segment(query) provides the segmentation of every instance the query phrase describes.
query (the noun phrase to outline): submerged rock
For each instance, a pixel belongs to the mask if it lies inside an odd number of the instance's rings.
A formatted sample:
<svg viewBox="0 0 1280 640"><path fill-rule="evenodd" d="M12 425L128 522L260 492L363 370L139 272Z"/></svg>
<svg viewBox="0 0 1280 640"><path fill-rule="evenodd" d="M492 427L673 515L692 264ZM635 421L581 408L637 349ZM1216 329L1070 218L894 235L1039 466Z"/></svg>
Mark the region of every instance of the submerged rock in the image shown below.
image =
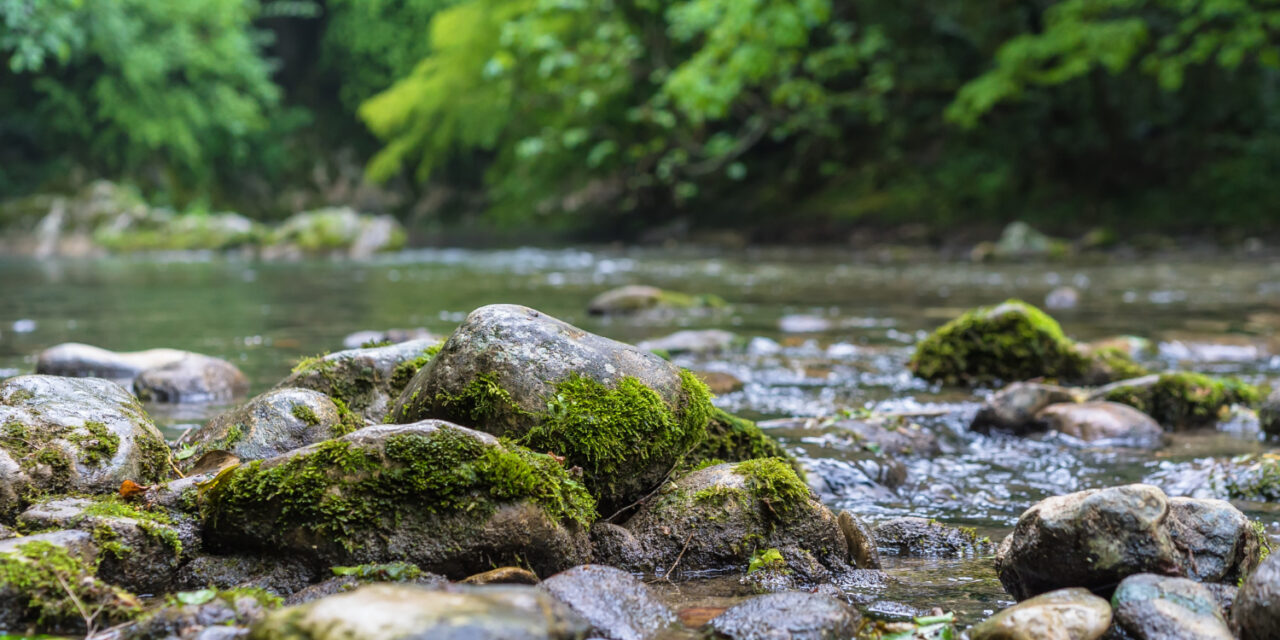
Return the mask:
<svg viewBox="0 0 1280 640"><path fill-rule="evenodd" d="M589 625L565 606L537 588L525 586L492 586L443 591L405 585L373 584L305 604L272 612L253 627L249 636L250 640L402 640L436 638L465 638L469 640L580 640L587 635Z"/></svg>
<svg viewBox="0 0 1280 640"><path fill-rule="evenodd" d="M1086 588L1069 588L1049 592L1024 601L1001 611L970 629L969 636L971 640L1096 640L1105 634L1112 621L1111 605L1104 599L1094 595Z"/></svg>
<svg viewBox="0 0 1280 640"><path fill-rule="evenodd" d="M1156 487L1141 484L1085 491L1044 499L1021 515L1012 533L1001 542L996 558L997 571L1004 588L1020 600L1063 587L1083 587L1106 594L1125 578L1138 573L1185 576L1201 581L1233 584L1257 565L1260 546L1258 534L1243 514L1224 501L1169 498Z"/></svg>
<svg viewBox="0 0 1280 640"><path fill-rule="evenodd" d="M616 568L600 565L583 565L560 573L543 581L540 587L568 606L591 625L593 634L613 640L650 640L661 637L663 633L672 631L678 624L676 614L652 595L644 584L629 573Z"/></svg>
<svg viewBox="0 0 1280 640"><path fill-rule="evenodd" d="M726 306L725 301L714 295L695 296L644 285L628 285L603 292L591 300L588 305L588 312L593 315L627 314L658 309L718 308Z"/></svg>
<svg viewBox="0 0 1280 640"><path fill-rule="evenodd" d="M225 360L197 354L189 354L181 359L142 371L133 381L134 393L143 401L171 403L194 403L222 401L244 395L249 387L248 380L240 370Z"/></svg>
<svg viewBox="0 0 1280 640"><path fill-rule="evenodd" d="M1117 623L1136 640L1162 640L1170 638L1194 638L1198 640L1232 640L1233 636L1213 594L1203 585L1188 579L1149 574L1141 574L1128 577L1119 584L1113 597L1114 615Z"/></svg>
<svg viewBox="0 0 1280 640"><path fill-rule="evenodd" d="M210 451L226 451L244 462L277 456L301 447L344 435L365 424L358 419L342 413L337 405L325 394L307 389L281 388L257 396L241 407L219 414L197 430L186 433L178 442L180 463L187 472Z"/></svg>
<svg viewBox="0 0 1280 640"><path fill-rule="evenodd" d="M785 462L777 459L764 459L709 467L680 477L665 485L658 495L644 503L625 524L626 533L613 531L611 541L597 546L597 560L625 568L691 571L745 569L757 550L778 549L790 570L807 582L823 582L852 568L849 564L860 550L851 550L835 515L819 502Z"/></svg>
<svg viewBox="0 0 1280 640"><path fill-rule="evenodd" d="M828 595L797 592L787 592L757 596L732 607L709 622L709 627L721 637L736 640L842 640L854 637L862 619L857 610Z"/></svg>
<svg viewBox="0 0 1280 640"><path fill-rule="evenodd" d="M125 479L146 485L167 474L169 451L161 435L133 396L114 383L99 379L81 379L29 374L0 381L0 515L11 512L35 495L50 493L114 493Z"/></svg>
<svg viewBox="0 0 1280 640"><path fill-rule="evenodd" d="M953 527L929 519L913 517L901 517L882 522L874 528L874 540L880 549L903 556L950 556L978 554L988 552L993 546L989 539L978 537L975 530L961 527Z"/></svg>
<svg viewBox="0 0 1280 640"><path fill-rule="evenodd" d="M1080 401L1082 394L1072 389L1054 385L1026 382L1014 382L987 398L977 413L970 426L972 430L986 433L993 429L1003 431L1008 431L1019 435L1044 429L1037 417L1040 411L1052 404L1076 402Z"/></svg>
<svg viewBox="0 0 1280 640"><path fill-rule="evenodd" d="M83 634L87 631L84 618L78 610L82 605L98 612L96 619L100 624L114 624L129 620L141 613L141 606L134 596L97 578L95 569L97 550L91 534L81 531L57 531L0 541L0 629L19 631L29 629L37 633Z"/></svg>
<svg viewBox="0 0 1280 640"><path fill-rule="evenodd" d="M108 379L126 385L144 371L172 364L194 354L190 352L172 349L154 349L132 352L115 352L81 343L64 343L44 350L38 356L35 370L37 374L71 377L95 377Z"/></svg>
<svg viewBox="0 0 1280 640"><path fill-rule="evenodd" d="M392 418L399 423L431 417L453 421L499 436L510 437L536 451L550 452L565 457L567 466L582 467L584 482L608 512L631 503L657 486L680 459L703 438L712 406L705 386L692 375L646 351L583 331L530 308L513 305L493 305L474 310L450 337L437 356L410 381L400 398Z"/></svg>
<svg viewBox="0 0 1280 640"><path fill-rule="evenodd" d="M1131 406L1149 415L1169 430L1185 429L1210 425L1219 420L1233 404L1254 405L1262 399L1256 387L1233 378L1213 378L1199 373L1175 372L1124 380L1096 390L1090 397Z"/></svg>
<svg viewBox="0 0 1280 640"><path fill-rule="evenodd" d="M552 457L502 443L490 435L434 420L407 425L380 425L223 472L206 491L202 508L206 527L206 545L214 549L262 548L299 553L334 566L401 560L458 579L499 564L523 564L544 575L584 562L588 556L586 528L596 515L592 498Z"/></svg>
<svg viewBox="0 0 1280 640"><path fill-rule="evenodd" d="M1045 378L1069 384L1094 384L1141 374L1142 369L1119 353L1093 353L1066 337L1055 320L1037 308L1019 300L1009 300L999 305L974 309L949 322L918 344L908 366L915 375L929 381L952 385L977 385Z"/></svg>
<svg viewBox="0 0 1280 640"><path fill-rule="evenodd" d="M1262 640L1280 637L1280 555L1272 554L1259 565L1256 570L1246 577L1237 595L1232 611L1233 622L1241 640Z"/></svg>
<svg viewBox="0 0 1280 640"><path fill-rule="evenodd" d="M1086 442L1105 441L1110 444L1146 448L1157 448L1162 444L1164 431L1151 417L1129 406L1110 402L1088 402L1084 403L1066 403L1050 405L1037 413L1037 420L1050 430L1065 434Z"/></svg>
<svg viewBox="0 0 1280 640"><path fill-rule="evenodd" d="M368 421L381 422L392 407L391 401L398 397L408 382L439 352L440 342L434 339L420 339L379 347L350 349L304 360L296 366L291 374L276 385L276 389L303 388L324 393Z"/></svg>
<svg viewBox="0 0 1280 640"><path fill-rule="evenodd" d="M656 339L643 341L637 344L637 348L660 352L665 352L673 355L686 353L703 354L714 353L727 350L739 339L732 333L725 330L684 330Z"/></svg>

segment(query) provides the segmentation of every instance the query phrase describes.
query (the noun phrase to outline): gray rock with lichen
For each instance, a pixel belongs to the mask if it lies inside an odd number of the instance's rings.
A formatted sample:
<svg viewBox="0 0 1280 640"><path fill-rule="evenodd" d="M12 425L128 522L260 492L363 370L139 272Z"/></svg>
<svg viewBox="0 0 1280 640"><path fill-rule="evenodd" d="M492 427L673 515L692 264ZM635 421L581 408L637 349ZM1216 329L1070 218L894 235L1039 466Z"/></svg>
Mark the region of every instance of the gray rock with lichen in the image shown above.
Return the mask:
<svg viewBox="0 0 1280 640"><path fill-rule="evenodd" d="M24 499L43 493L112 493L125 479L146 484L161 477L168 472L168 449L163 438L135 398L117 384L104 380L31 375L15 377L0 382L0 514L16 510Z"/></svg>
<svg viewBox="0 0 1280 640"><path fill-rule="evenodd" d="M223 472L205 491L202 510L206 527L205 547L215 550L267 549L299 554L330 565L355 565L374 562L403 561L458 579L497 564L523 564L545 575L583 562L589 557L586 528L596 515L591 497L553 458L500 442L493 436L434 419L408 425L381 425Z"/></svg>
<svg viewBox="0 0 1280 640"><path fill-rule="evenodd" d="M459 587L445 591L407 585L373 584L301 605L272 612L253 627L249 636L250 640L282 640L286 638L308 638L312 640L405 640L425 638L466 638L470 640L579 640L587 636L588 624L547 593L530 586Z"/></svg>
<svg viewBox="0 0 1280 640"><path fill-rule="evenodd" d="M222 589L243 588L258 588L283 596L303 590L315 580L316 572L309 562L294 555L285 554L277 552L271 553L252 554L238 553L223 555L199 554L184 563L174 578L178 589L191 590L210 588Z"/></svg>
<svg viewBox="0 0 1280 640"><path fill-rule="evenodd" d="M678 627L678 618L673 611L654 596L642 582L626 571L603 565L582 565L549 577L539 587L567 605L591 625L595 634L615 640L651 640Z"/></svg>
<svg viewBox="0 0 1280 640"><path fill-rule="evenodd" d="M1259 537L1245 516L1225 501L1169 498L1156 487L1139 484L1085 491L1045 499L1025 511L997 551L996 565L1003 587L1020 600L1063 587L1086 587L1105 594L1126 577L1139 573L1188 576L1203 582L1235 583L1257 565L1259 550Z"/></svg>
<svg viewBox="0 0 1280 640"><path fill-rule="evenodd" d="M274 388L303 388L318 391L345 403L349 409L369 421L381 422L405 386L439 349L440 341L434 338L423 338L377 347L347 349L303 361Z"/></svg>
<svg viewBox="0 0 1280 640"><path fill-rule="evenodd" d="M188 470L210 451L227 451L244 462L277 456L295 449L343 435L363 425L362 421L345 420L337 405L325 394L307 389L281 388L263 393L242 406L220 414L198 429L187 433L179 440L179 464Z"/></svg>
<svg viewBox="0 0 1280 640"><path fill-rule="evenodd" d="M1233 621L1241 640L1261 640L1280 637L1280 556L1273 553L1265 560L1244 581L1236 597L1232 610Z"/></svg>
<svg viewBox="0 0 1280 640"><path fill-rule="evenodd" d="M1113 597L1114 615L1117 624L1136 640L1163 640L1169 638L1195 638L1199 640L1230 640L1234 637L1213 594L1203 585L1185 578L1148 574L1139 574L1128 577L1119 584Z"/></svg>
<svg viewBox="0 0 1280 640"><path fill-rule="evenodd" d="M993 545L986 538L979 538L972 529L949 526L930 519L912 517L893 518L879 524L874 529L874 542L887 552L905 556L958 556L978 554L988 551Z"/></svg>
<svg viewBox="0 0 1280 640"><path fill-rule="evenodd" d="M705 386L690 374L646 351L587 332L529 308L513 305L493 305L474 310L445 343L438 355L413 378L403 392L392 417L397 423L429 418L449 420L496 435L518 439L534 450L551 452L567 458L566 465L583 468L585 482L607 512L629 504L657 486L686 453L703 438L711 407Z"/></svg>
<svg viewBox="0 0 1280 640"><path fill-rule="evenodd" d="M1064 403L1049 405L1036 414L1037 421L1045 425L1048 430L1064 434L1086 442L1105 442L1112 445L1145 448L1157 448L1163 444L1164 430L1151 417L1129 406L1111 402L1087 402L1083 403Z"/></svg>

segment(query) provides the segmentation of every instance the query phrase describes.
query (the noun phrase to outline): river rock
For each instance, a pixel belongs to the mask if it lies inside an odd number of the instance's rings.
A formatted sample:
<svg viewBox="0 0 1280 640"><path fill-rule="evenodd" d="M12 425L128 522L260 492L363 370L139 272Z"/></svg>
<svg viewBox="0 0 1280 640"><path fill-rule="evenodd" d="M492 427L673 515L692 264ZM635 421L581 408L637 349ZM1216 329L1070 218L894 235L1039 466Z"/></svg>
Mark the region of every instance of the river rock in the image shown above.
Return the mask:
<svg viewBox="0 0 1280 640"><path fill-rule="evenodd" d="M499 436L517 438L535 451L555 453L566 458L566 467L582 467L584 482L600 502L602 511L610 511L632 503L658 485L678 461L703 438L712 406L705 386L691 374L646 351L586 332L530 308L513 305L493 305L474 310L450 337L437 356L408 383L396 405L393 420L400 423L431 417L453 421Z"/></svg>
<svg viewBox="0 0 1280 640"><path fill-rule="evenodd" d="M1259 421L1262 429L1268 435L1273 437L1280 436L1280 388L1276 388L1271 391L1258 410Z"/></svg>
<svg viewBox="0 0 1280 640"><path fill-rule="evenodd" d="M282 596L286 596L307 588L317 577L315 569L304 559L277 552L258 554L235 554L223 555L199 554L182 565L175 578L177 588L185 590L251 588L264 590Z"/></svg>
<svg viewBox="0 0 1280 640"><path fill-rule="evenodd" d="M540 586L558 600L566 604L592 626L592 633L613 640L651 640L673 630L678 624L678 619L673 611L653 596L645 585L629 573L616 568L602 565L583 565L560 573L543 581Z"/></svg>
<svg viewBox="0 0 1280 640"><path fill-rule="evenodd" d="M1121 354L1110 352L1093 352L1067 338L1056 321L1039 309L1022 301L1012 299L998 305L971 310L944 325L918 344L908 366L915 375L926 380L951 385L973 386L1045 378L1068 384L1097 384L1131 376L1141 369Z"/></svg>
<svg viewBox="0 0 1280 640"><path fill-rule="evenodd" d="M363 425L363 421L347 419L331 399L323 393L307 389L281 388L261 394L240 407L218 415L197 430L186 433L179 441L181 463L188 472L205 454L215 451L226 451L243 461L274 457L299 448L346 434Z"/></svg>
<svg viewBox="0 0 1280 640"><path fill-rule="evenodd" d="M962 556L988 552L992 545L986 538L979 538L974 530L949 526L930 519L914 517L899 517L880 523L874 529L874 540L878 547L888 552L903 556L927 557L934 556Z"/></svg>
<svg viewBox="0 0 1280 640"><path fill-rule="evenodd" d="M588 624L548 594L534 587L522 586L485 586L446 591L426 589L410 585L372 584L305 604L272 612L252 628L249 638L255 640L400 640L435 638L453 638L473 640L579 640L587 636Z"/></svg>
<svg viewBox="0 0 1280 640"><path fill-rule="evenodd" d="M206 546L213 550L253 548L299 553L334 566L403 560L457 580L496 565L520 563L544 575L583 563L588 556L586 529L596 514L591 498L554 458L513 445L503 445L493 436L441 421L432 420L406 425L380 425L223 472L204 495Z"/></svg>
<svg viewBox="0 0 1280 640"><path fill-rule="evenodd" d="M711 416L706 428L707 434L705 439L686 455L682 468L691 469L706 461L734 462L760 458L780 458L788 461L795 468L799 469L799 464L789 452L777 441L768 435L753 422L729 413L717 407L712 407Z"/></svg>
<svg viewBox="0 0 1280 640"><path fill-rule="evenodd" d="M1272 552L1244 581L1236 597L1232 612L1234 625L1242 640L1262 640L1280 637L1280 556Z"/></svg>
<svg viewBox="0 0 1280 640"><path fill-rule="evenodd" d="M1045 425L1050 430L1065 434L1086 442L1105 441L1111 444L1144 448L1158 448L1162 443L1164 431L1151 417L1129 406L1110 402L1089 402L1085 403L1058 403L1044 408L1037 415L1037 421Z"/></svg>
<svg viewBox="0 0 1280 640"><path fill-rule="evenodd" d="M390 215L377 216L359 213L349 207L332 207L294 214L279 225L272 234L271 245L263 250L263 257L294 257L301 254L322 254L339 255L359 259L367 258L379 252L399 250L407 242L407 235L402 225Z"/></svg>
<svg viewBox="0 0 1280 640"><path fill-rule="evenodd" d="M391 401L398 397L409 381L439 351L439 340L429 338L403 342L380 347L350 349L302 361L276 388L303 388L318 391L344 403L349 409L365 419L377 423L391 410Z"/></svg>
<svg viewBox="0 0 1280 640"><path fill-rule="evenodd" d="M597 560L630 569L697 571L746 568L755 550L779 549L788 567L800 578L817 584L849 570L854 557L836 516L820 503L786 463L773 458L712 466L678 478L663 486L658 495L644 503L625 524L626 532L605 547L618 550L621 557ZM626 558L640 559L639 567L626 565ZM604 549L597 547L598 558Z"/></svg>
<svg viewBox="0 0 1280 640"><path fill-rule="evenodd" d="M0 576L21 575L22 579L0 581L0 629L21 631L31 629L38 633L83 635L87 631L83 617L76 610L81 605L97 611L97 623L109 625L129 619L138 614L140 608L135 597L98 579L95 574L96 547L91 534L83 531L54 531L0 541Z"/></svg>
<svg viewBox="0 0 1280 640"><path fill-rule="evenodd" d="M588 305L588 313L595 315L629 314L659 309L676 309L709 308L725 306L724 300L710 295L697 296L660 289L656 287L643 285L628 285L603 292L592 299Z"/></svg>
<svg viewBox="0 0 1280 640"><path fill-rule="evenodd" d="M1015 382L988 397L979 410L970 426L972 430L986 433L993 429L1003 431L1008 431L1019 435L1044 429L1042 425L1038 423L1037 414L1043 409L1053 404L1076 402L1082 399L1080 393L1072 389L1054 385L1026 382Z"/></svg>
<svg viewBox="0 0 1280 640"><path fill-rule="evenodd" d="M38 356L35 370L37 374L72 377L95 377L108 379L126 385L144 371L165 366L197 354L173 349L154 349L132 352L115 352L81 343L64 343L44 350Z"/></svg>
<svg viewBox="0 0 1280 640"><path fill-rule="evenodd" d="M1203 585L1189 579L1149 574L1137 574L1124 579L1117 588L1113 597L1114 615L1118 624L1136 640L1163 640L1171 638L1194 638L1198 640L1232 640L1233 636L1213 594Z"/></svg>
<svg viewBox="0 0 1280 640"><path fill-rule="evenodd" d="M1074 309L1079 305L1081 294L1079 290L1071 286L1060 286L1050 291L1045 298L1045 308L1053 310L1061 310Z"/></svg>
<svg viewBox="0 0 1280 640"><path fill-rule="evenodd" d="M1104 400L1128 405L1149 415L1168 430L1189 429L1211 425L1223 417L1232 404L1252 405L1261 400L1260 391L1255 387L1234 378L1215 378L1201 374L1185 372L1172 372L1120 381L1097 389L1091 395L1091 399Z"/></svg>
<svg viewBox="0 0 1280 640"><path fill-rule="evenodd" d="M131 623L90 636L87 640L147 640L154 639L177 640L232 640L245 637L248 626L261 619L277 602L269 594L241 591L213 593L208 601L197 604L172 604L162 607Z"/></svg>
<svg viewBox="0 0 1280 640"><path fill-rule="evenodd" d="M169 451L163 438L134 397L118 385L103 379L82 379L29 374L0 381L0 515L14 511L23 499L33 493L114 493L126 478L144 485L167 475Z"/></svg>
<svg viewBox="0 0 1280 640"><path fill-rule="evenodd" d="M249 390L248 380L240 370L226 360L198 354L190 354L178 360L142 371L133 381L133 391L143 401L173 403L194 403L223 401L243 395Z"/></svg>
<svg viewBox="0 0 1280 640"><path fill-rule="evenodd" d="M730 608L709 623L710 628L722 636L734 640L843 640L854 637L862 619L857 610L828 595L798 592L786 592L763 595L751 598Z"/></svg>
<svg viewBox="0 0 1280 640"><path fill-rule="evenodd" d="M33 505L18 517L19 523L25 530L78 529L92 534L99 548L97 575L112 584L140 593L162 593L174 587L175 572L186 553L199 546L198 525L191 520L122 503L112 497L95 500L81 498L60 498Z"/></svg>
<svg viewBox="0 0 1280 640"><path fill-rule="evenodd" d="M878 454L885 454L894 456L913 455L930 457L941 452L936 436L929 430L902 417L873 417L865 419L850 418L837 420L827 427L844 436L851 437L857 444Z"/></svg>
<svg viewBox="0 0 1280 640"><path fill-rule="evenodd" d="M427 329L420 328L357 331L345 336L342 343L345 349L357 349L366 348L370 345L397 344L417 340L429 340L437 343L442 339Z"/></svg>
<svg viewBox="0 0 1280 640"><path fill-rule="evenodd" d="M1142 573L1190 576L1200 581L1234 583L1256 565L1259 546L1258 536L1245 516L1225 501L1169 498L1156 487L1138 484L1104 489L1097 489L1044 499L1023 513L1011 534L1002 541L996 556L997 571L1006 590L1019 600L1060 588L1081 586L1106 594L1126 576Z"/></svg>
<svg viewBox="0 0 1280 640"><path fill-rule="evenodd" d="M1095 640L1103 636L1112 622L1112 610L1108 602L1083 588L1069 588L1049 592L1024 601L1001 611L972 628L969 633L970 640Z"/></svg>
<svg viewBox="0 0 1280 640"><path fill-rule="evenodd" d="M732 333L725 330L683 330L660 338L639 342L636 347L648 350L664 352L674 355L686 353L705 354L720 352L728 350L738 338Z"/></svg>

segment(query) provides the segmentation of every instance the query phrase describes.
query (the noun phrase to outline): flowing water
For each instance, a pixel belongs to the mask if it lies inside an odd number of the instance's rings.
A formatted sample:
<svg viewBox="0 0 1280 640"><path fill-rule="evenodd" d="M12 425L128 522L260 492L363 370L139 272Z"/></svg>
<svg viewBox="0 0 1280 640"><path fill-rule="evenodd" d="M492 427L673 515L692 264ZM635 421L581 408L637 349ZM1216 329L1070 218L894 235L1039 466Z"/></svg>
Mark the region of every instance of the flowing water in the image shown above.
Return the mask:
<svg viewBox="0 0 1280 640"><path fill-rule="evenodd" d="M1153 261L992 265L944 262L922 257L901 263L846 251L771 250L728 252L581 250L420 250L358 263L339 261L263 263L214 256L51 262L0 260L0 377L31 372L38 350L65 341L85 342L119 351L169 346L229 358L250 376L254 393L270 388L302 357L342 348L343 337L356 330L423 327L443 336L477 306L500 302L528 305L591 331L631 343L688 328L724 328L742 338L740 346L724 354L674 357L682 367L732 374L745 385L716 399L717 404L750 418L821 417L862 410L901 413L938 435L944 453L931 457L902 455L896 483L884 483L888 461L826 421L793 422L770 430L805 460L814 490L833 508L848 508L868 523L908 514L974 528L997 542L1027 506L1048 495L1139 481L1183 461L1266 449L1249 420L1240 420L1217 432L1181 435L1159 452L1090 448L1060 439L978 436L966 428L985 391L944 390L912 378L904 368L914 342L966 308L1016 296L1039 305L1051 289L1070 285L1081 293L1076 308L1054 312L1069 335L1085 341L1129 334L1152 341L1147 365L1237 375L1256 383L1279 376L1280 263L1182 256ZM857 599L884 614L938 606L955 612L968 624L1011 602L998 583L989 556L922 559L885 557L889 583L865 588ZM618 320L587 316L588 299L609 287L635 283L720 296L733 304L727 311ZM663 586L668 597L690 605L723 604L736 588L722 579ZM148 407L171 439L223 407L153 407ZM1280 514L1263 504L1238 505L1273 528Z"/></svg>

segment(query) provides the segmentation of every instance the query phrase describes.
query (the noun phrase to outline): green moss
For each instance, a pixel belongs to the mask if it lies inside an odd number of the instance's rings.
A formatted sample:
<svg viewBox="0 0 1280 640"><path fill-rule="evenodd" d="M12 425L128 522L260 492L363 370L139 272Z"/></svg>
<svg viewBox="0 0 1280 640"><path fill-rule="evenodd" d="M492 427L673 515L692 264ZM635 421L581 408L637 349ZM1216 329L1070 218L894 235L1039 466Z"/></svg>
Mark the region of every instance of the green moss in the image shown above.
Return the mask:
<svg viewBox="0 0 1280 640"><path fill-rule="evenodd" d="M918 344L908 366L915 375L930 381L951 385L974 385L1025 380L1042 377L1067 382L1083 381L1090 373L1090 360L1077 345L1066 337L1054 319L1032 305L1013 299L994 307L982 307L967 312L943 326Z"/></svg>
<svg viewBox="0 0 1280 640"><path fill-rule="evenodd" d="M35 394L29 390L21 388L11 392L5 403L11 406L16 406L22 403L26 402L35 398Z"/></svg>
<svg viewBox="0 0 1280 640"><path fill-rule="evenodd" d="M99 610L99 621L112 624L132 619L140 613L136 598L97 579L94 568L69 552L63 547L42 541L32 541L18 547L15 552L0 553L0 584L13 591L25 608L22 618L44 628L83 628L82 618L77 607L77 601L92 610Z"/></svg>
<svg viewBox="0 0 1280 640"><path fill-rule="evenodd" d="M142 506L125 502L114 496L95 498L82 512L85 516L115 517L125 518L164 525L173 525L174 521L168 514L160 510L152 510Z"/></svg>
<svg viewBox="0 0 1280 640"><path fill-rule="evenodd" d="M698 491L693 493L692 498L693 502L700 505L707 506L720 507L731 501L742 497L742 490L716 485Z"/></svg>
<svg viewBox="0 0 1280 640"><path fill-rule="evenodd" d="M282 606L284 602L283 598L261 588L253 587L238 587L220 591L217 597L234 606L236 601L242 598L249 598L255 601L262 607L269 610Z"/></svg>
<svg viewBox="0 0 1280 640"><path fill-rule="evenodd" d="M810 492L808 487L785 461L777 458L769 458L741 462L734 466L734 472L746 478L748 491L777 516L781 517L808 504Z"/></svg>
<svg viewBox="0 0 1280 640"><path fill-rule="evenodd" d="M1135 362L1128 353L1119 348L1113 346L1094 349L1090 351L1091 358L1106 372L1106 378L1114 380L1121 380L1141 377L1150 374L1149 370Z"/></svg>
<svg viewBox="0 0 1280 640"><path fill-rule="evenodd" d="M330 397L336 407L339 417L339 421L330 428L331 435L336 438L349 434L365 426L364 420L350 409L344 401L338 398Z"/></svg>
<svg viewBox="0 0 1280 640"><path fill-rule="evenodd" d="M333 362L326 359L328 352L319 355L302 358L292 369L291 374L297 374L307 372L320 371L334 367Z"/></svg>
<svg viewBox="0 0 1280 640"><path fill-rule="evenodd" d="M438 354L444 343L440 343L427 348L416 358L402 362L394 368L390 382L390 392L392 396L398 395L408 384L412 378Z"/></svg>
<svg viewBox="0 0 1280 640"><path fill-rule="evenodd" d="M350 576L361 580L385 582L398 582L414 580L425 574L418 566L405 562L394 562L390 563L368 564L353 566L335 566L330 568L334 576Z"/></svg>
<svg viewBox="0 0 1280 640"><path fill-rule="evenodd" d="M133 442L134 446L139 448L141 453L141 477L137 481L142 484L150 484L164 480L169 476L172 468L171 460L172 452L162 438L148 433L143 433L135 437Z"/></svg>
<svg viewBox="0 0 1280 640"><path fill-rule="evenodd" d="M114 457L118 450L120 438L109 430L104 423L97 421L84 421L84 427L88 435L73 433L68 435L68 440L77 445L81 453L81 461L88 466L98 466Z"/></svg>
<svg viewBox="0 0 1280 640"><path fill-rule="evenodd" d="M35 453L30 462L24 461L24 466L32 462L36 465L43 465L51 469L51 479L47 489L54 492L64 492L69 491L73 466L73 462L69 454L55 444L48 444Z"/></svg>
<svg viewBox="0 0 1280 640"><path fill-rule="evenodd" d="M1259 549L1258 562L1259 564L1270 556L1271 549L1270 541L1266 531L1265 525L1261 521L1253 520L1251 525L1259 541Z"/></svg>
<svg viewBox="0 0 1280 640"><path fill-rule="evenodd" d="M475 513L480 519L500 503L530 498L552 519L589 525L596 515L594 502L554 459L509 444L503 447L489 446L453 428L444 427L430 435L404 434L388 438L381 451L357 447L339 439L322 443L315 451L266 469L258 460L230 472L209 489L204 507L206 522L215 527L219 521L261 518L264 505L275 510L274 530L284 534L298 527L352 550L378 531L393 529L406 511L444 514Z"/></svg>
<svg viewBox="0 0 1280 640"><path fill-rule="evenodd" d="M15 421L0 425L0 447L8 451L14 459L22 459L31 453L31 446L33 442L30 432L25 425Z"/></svg>
<svg viewBox="0 0 1280 640"><path fill-rule="evenodd" d="M361 365L358 369L354 360L347 358L335 358L323 355L301 360L293 369L294 379L290 384L324 393L333 399L342 401L349 407L359 410L369 405L378 383L377 371L369 367Z"/></svg>
<svg viewBox="0 0 1280 640"><path fill-rule="evenodd" d="M302 404L295 404L291 410L291 414L296 418L311 426L315 426L320 424L320 420L309 406Z"/></svg>
<svg viewBox="0 0 1280 640"><path fill-rule="evenodd" d="M482 374L469 381L462 391L455 395L437 393L433 400L436 409L478 426L493 423L510 414L529 415L529 413L516 405L507 391L502 388L493 374ZM423 413L413 406L417 396L416 392L404 409L405 414L416 415Z"/></svg>
<svg viewBox="0 0 1280 640"><path fill-rule="evenodd" d="M1264 454L1240 456L1231 460L1232 465L1224 469L1220 468L1212 481L1215 486L1225 490L1230 498L1255 501L1280 502L1280 454L1264 453Z"/></svg>
<svg viewBox="0 0 1280 640"><path fill-rule="evenodd" d="M699 469L726 461L734 462L762 458L779 458L788 460L797 474L804 478L802 466L782 445L759 429L754 422L731 414L713 406L706 429L707 435L686 457L677 474Z"/></svg>
<svg viewBox="0 0 1280 640"><path fill-rule="evenodd" d="M1161 374L1154 385L1124 386L1113 389L1105 395L1105 400L1129 405L1151 416L1159 423L1170 428L1194 427L1216 422L1232 404L1255 405L1261 400L1262 394L1257 388L1234 378L1214 378L1198 373L1179 372Z"/></svg>
<svg viewBox="0 0 1280 640"><path fill-rule="evenodd" d="M758 550L753 553L750 560L748 568L748 574L763 570L786 570L786 562L780 551L775 548L767 548L769 549Z"/></svg>

